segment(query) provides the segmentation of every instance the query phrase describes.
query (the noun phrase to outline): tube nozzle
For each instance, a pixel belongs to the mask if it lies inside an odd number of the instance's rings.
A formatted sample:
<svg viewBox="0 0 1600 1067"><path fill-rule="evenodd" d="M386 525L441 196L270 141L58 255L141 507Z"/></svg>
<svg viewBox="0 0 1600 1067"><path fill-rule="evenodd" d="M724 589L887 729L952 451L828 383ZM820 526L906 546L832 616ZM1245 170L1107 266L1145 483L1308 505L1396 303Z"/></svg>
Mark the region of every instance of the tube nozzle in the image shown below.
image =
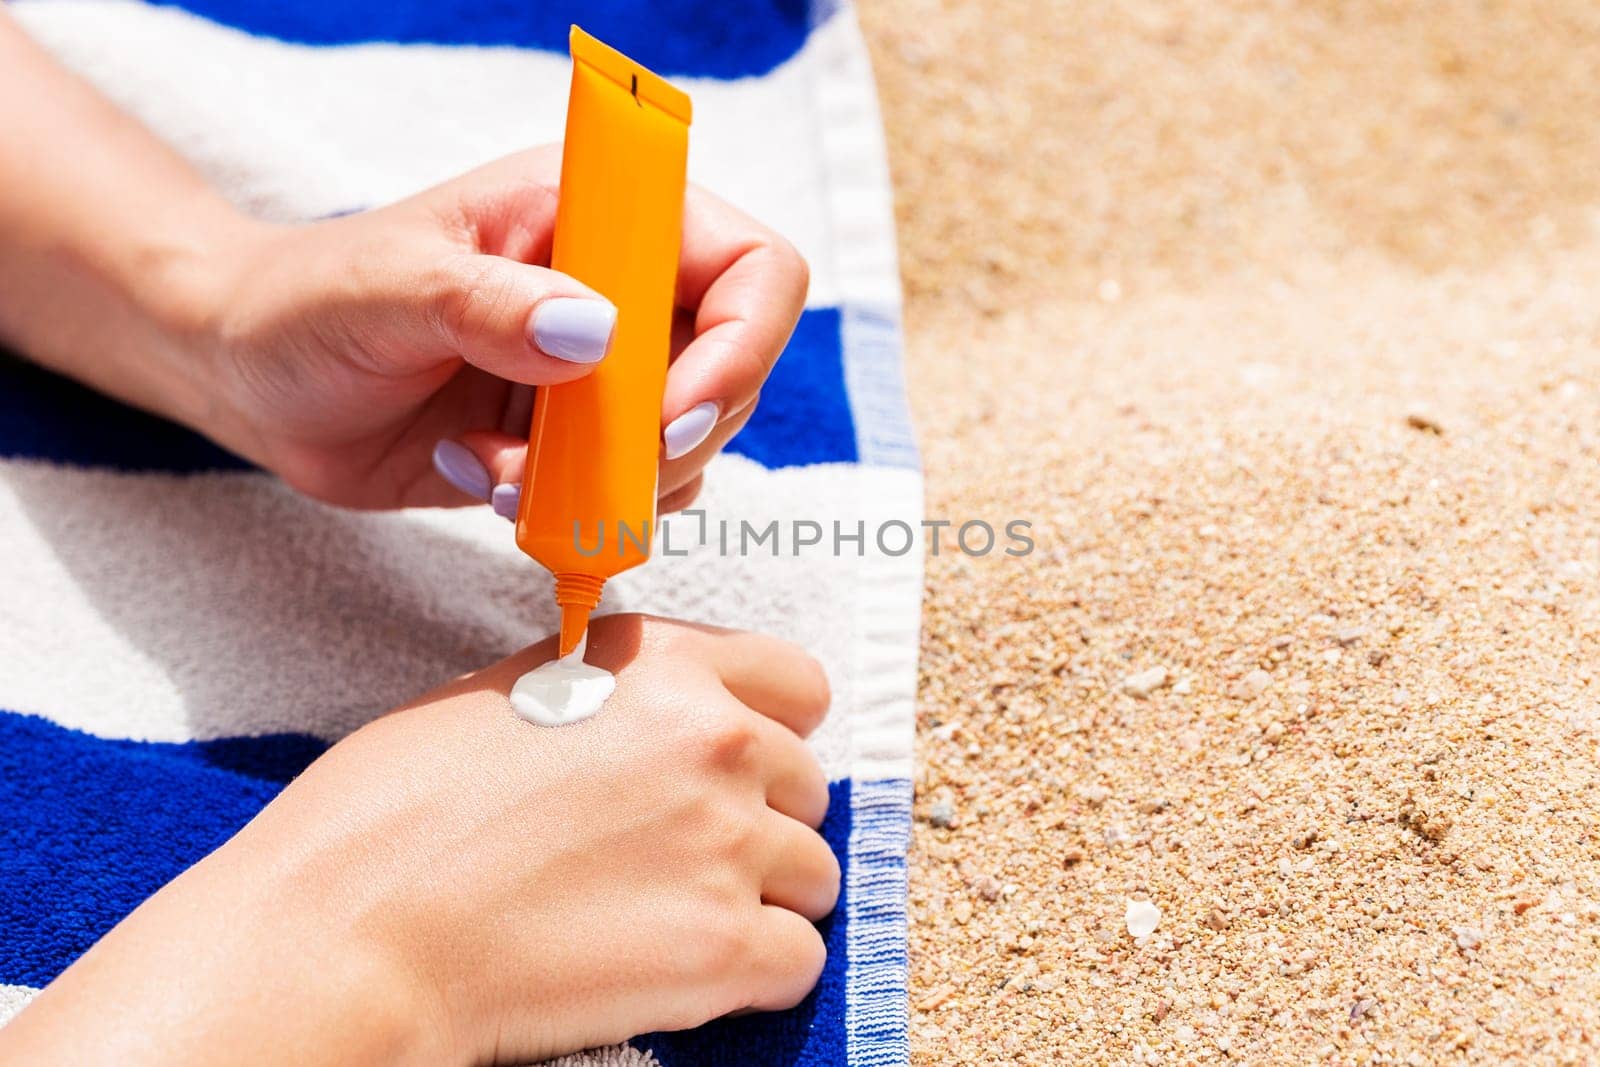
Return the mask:
<svg viewBox="0 0 1600 1067"><path fill-rule="evenodd" d="M570 654L578 645L586 633L591 610L580 605L570 604L561 606L561 616L559 646L559 654L564 657Z"/></svg>
<svg viewBox="0 0 1600 1067"><path fill-rule="evenodd" d="M555 577L555 599L561 610L559 654L564 657L574 650L586 634L590 614L599 602L605 579L589 575L573 573L558 573Z"/></svg>

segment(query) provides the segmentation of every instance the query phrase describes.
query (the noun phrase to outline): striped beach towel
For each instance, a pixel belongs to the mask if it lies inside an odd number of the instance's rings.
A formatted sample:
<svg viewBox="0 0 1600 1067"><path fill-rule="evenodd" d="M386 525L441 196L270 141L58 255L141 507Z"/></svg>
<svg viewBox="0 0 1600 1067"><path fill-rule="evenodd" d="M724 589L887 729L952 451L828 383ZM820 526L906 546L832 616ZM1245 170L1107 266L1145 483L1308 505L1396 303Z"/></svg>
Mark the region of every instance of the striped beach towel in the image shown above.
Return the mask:
<svg viewBox="0 0 1600 1067"><path fill-rule="evenodd" d="M714 4L689 0L613 0L560 4L457 0L178 0L13 0L9 9L38 40L185 154L240 206L265 218L309 219L386 204L506 153L561 138L567 77L566 30L573 21L681 84L695 99L689 175L794 240L813 268L809 306L748 427L710 467L699 511L666 520L673 552L611 582L604 606L778 633L819 655L834 681L835 710L813 742L832 780L834 804L825 829L845 872L840 907L824 927L829 959L818 989L794 1012L739 1018L574 1057L581 1064L898 1064L906 1061L905 857L910 817L910 749L921 582L921 480L902 390L891 198L868 56L849 6L830 0ZM202 439L0 353L0 1022L142 900L231 835L332 742L397 703L538 639L555 627L548 576L515 549L510 526L483 508L357 514L312 503Z"/></svg>

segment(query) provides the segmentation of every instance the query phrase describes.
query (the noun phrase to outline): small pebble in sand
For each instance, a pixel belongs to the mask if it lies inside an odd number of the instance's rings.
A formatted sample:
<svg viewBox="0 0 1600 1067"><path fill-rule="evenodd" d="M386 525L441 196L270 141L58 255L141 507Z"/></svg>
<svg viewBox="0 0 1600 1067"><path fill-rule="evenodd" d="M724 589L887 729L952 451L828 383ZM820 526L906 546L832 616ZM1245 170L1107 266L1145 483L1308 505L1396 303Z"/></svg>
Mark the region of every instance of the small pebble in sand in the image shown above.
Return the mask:
<svg viewBox="0 0 1600 1067"><path fill-rule="evenodd" d="M1237 682L1233 688L1233 695L1240 699L1252 700L1258 697L1271 686L1272 677L1266 670L1258 668L1247 674Z"/></svg>
<svg viewBox="0 0 1600 1067"><path fill-rule="evenodd" d="M1220 932L1226 930L1229 924L1227 916L1218 908L1212 906L1205 919L1205 925L1212 930Z"/></svg>
<svg viewBox="0 0 1600 1067"><path fill-rule="evenodd" d="M1139 901L1130 899L1126 905L1125 922L1129 934L1137 940L1148 936L1154 932L1160 922L1161 914L1159 908L1149 901Z"/></svg>
<svg viewBox="0 0 1600 1067"><path fill-rule="evenodd" d="M985 874L975 881L973 887L980 897L986 901L992 902L1000 898L1002 890L1001 884L991 876Z"/></svg>
<svg viewBox="0 0 1600 1067"><path fill-rule="evenodd" d="M1164 667L1156 666L1126 677L1122 683L1123 691L1136 699L1142 700L1147 699L1158 689L1166 685L1168 681L1168 672Z"/></svg>
<svg viewBox="0 0 1600 1067"><path fill-rule="evenodd" d="M1079 797L1092 808L1098 808L1104 805L1110 796L1110 791L1103 786L1096 784L1081 786L1077 791Z"/></svg>
<svg viewBox="0 0 1600 1067"><path fill-rule="evenodd" d="M1360 641L1367 631L1365 627L1359 626L1351 626L1337 630L1333 635L1336 643L1343 647L1348 647Z"/></svg>
<svg viewBox="0 0 1600 1067"><path fill-rule="evenodd" d="M1421 408L1413 408L1406 414L1406 422L1408 426L1419 431L1435 435L1443 435L1444 427L1433 414Z"/></svg>
<svg viewBox="0 0 1600 1067"><path fill-rule="evenodd" d="M955 813L953 804L947 800L941 800L934 803L930 811L928 820L932 826L944 829L951 828L955 823Z"/></svg>
<svg viewBox="0 0 1600 1067"><path fill-rule="evenodd" d="M1426 840L1437 843L1443 839L1452 827L1453 821L1448 815L1435 811L1431 811L1420 804L1408 794L1403 803L1398 814L1399 823Z"/></svg>
<svg viewBox="0 0 1600 1067"><path fill-rule="evenodd" d="M1459 926L1454 929L1456 946L1464 952L1477 949L1482 944L1483 934L1479 929L1469 926Z"/></svg>

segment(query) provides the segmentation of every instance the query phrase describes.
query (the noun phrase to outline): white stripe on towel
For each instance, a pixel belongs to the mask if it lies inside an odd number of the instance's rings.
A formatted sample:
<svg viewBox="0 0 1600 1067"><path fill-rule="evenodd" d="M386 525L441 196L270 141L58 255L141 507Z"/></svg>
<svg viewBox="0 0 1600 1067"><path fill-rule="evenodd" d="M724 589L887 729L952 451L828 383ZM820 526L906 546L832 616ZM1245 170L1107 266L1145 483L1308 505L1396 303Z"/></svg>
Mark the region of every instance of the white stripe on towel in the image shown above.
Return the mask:
<svg viewBox="0 0 1600 1067"><path fill-rule="evenodd" d="M19 1012L39 991L30 987L18 985L0 984L0 1026L2 1026Z"/></svg>
<svg viewBox="0 0 1600 1067"><path fill-rule="evenodd" d="M482 508L375 514L337 510L302 499L265 474L170 475L83 469L30 460L0 460L0 641L0 706L103 736L172 741L293 731L334 739L387 708L550 633L555 622L548 579L513 543L511 526ZM918 551L887 558L872 542L877 523L893 517L917 526L920 478L912 471L839 464L770 470L736 455L714 459L707 478L708 546L695 548L698 520L686 515L670 519L670 550L690 549L684 558L657 558L608 585L604 610L639 610L777 634L802 644L825 662L840 710L820 731L815 744L830 775L907 776L911 692L905 677L862 677L863 656L899 661L915 653ZM742 519L755 530L804 518L824 523L867 524L866 555L815 553L771 557L765 545L750 555L718 558L718 519L729 522L730 547L737 547Z"/></svg>
<svg viewBox="0 0 1600 1067"><path fill-rule="evenodd" d="M391 202L501 155L561 138L570 61L563 54L508 48L371 44L319 48L259 38L173 8L125 0L17 0L8 6L31 35L182 152L236 202L267 218L304 219ZM799 54L764 76L733 81L704 78L677 79L695 100L690 173L794 242L813 264L810 306L898 303L890 195L880 144L848 145L829 165L846 159L871 182L852 182L849 197L832 197L818 180L819 124L849 96L857 96L870 71L854 55L855 20L835 17L815 29ZM835 272L833 249L862 237L872 254L843 277Z"/></svg>

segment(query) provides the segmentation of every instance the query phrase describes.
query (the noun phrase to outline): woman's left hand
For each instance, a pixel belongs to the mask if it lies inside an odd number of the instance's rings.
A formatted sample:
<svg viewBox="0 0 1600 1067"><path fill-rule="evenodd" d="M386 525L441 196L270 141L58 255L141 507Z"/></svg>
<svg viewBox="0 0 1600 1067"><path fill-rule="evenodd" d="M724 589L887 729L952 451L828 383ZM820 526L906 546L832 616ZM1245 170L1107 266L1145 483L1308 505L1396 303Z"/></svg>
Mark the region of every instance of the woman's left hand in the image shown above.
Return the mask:
<svg viewBox="0 0 1600 1067"><path fill-rule="evenodd" d="M571 380L590 372L605 354L616 312L610 303L570 277L548 269L558 194L559 145L507 157L392 206L301 226L247 224L218 250L225 262L181 342L210 402L195 420L202 431L317 499L358 508L448 505L491 499L503 514L512 508L526 453L533 387ZM691 188L686 199L671 358L662 413L663 445L659 489L662 511L679 509L694 499L706 463L744 424L803 307L809 275L804 261L787 241L701 189Z"/></svg>

